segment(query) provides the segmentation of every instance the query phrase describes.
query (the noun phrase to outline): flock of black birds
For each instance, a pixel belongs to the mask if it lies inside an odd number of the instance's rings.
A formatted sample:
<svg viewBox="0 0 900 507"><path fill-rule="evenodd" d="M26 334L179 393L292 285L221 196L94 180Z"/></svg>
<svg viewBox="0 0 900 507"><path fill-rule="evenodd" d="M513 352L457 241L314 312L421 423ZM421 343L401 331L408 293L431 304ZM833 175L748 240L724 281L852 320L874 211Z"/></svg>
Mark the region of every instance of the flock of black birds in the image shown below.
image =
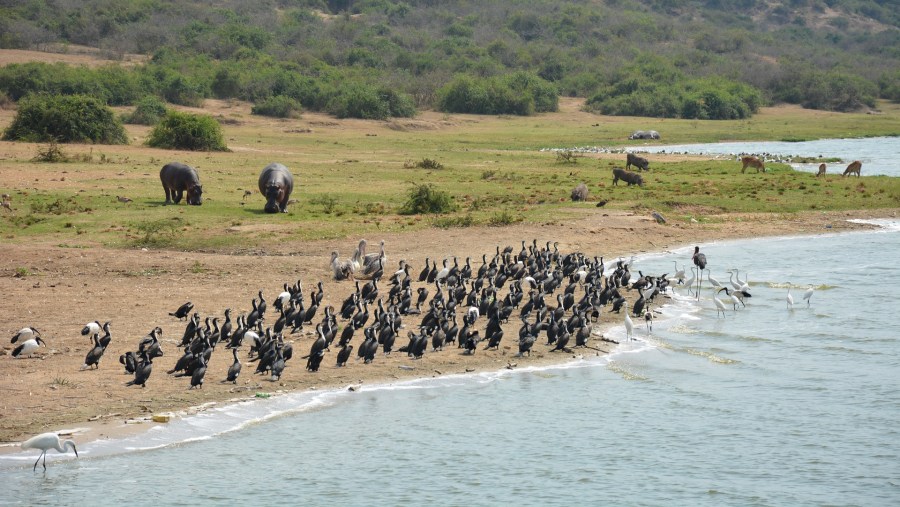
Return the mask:
<svg viewBox="0 0 900 507"><path fill-rule="evenodd" d="M168 374L174 377L190 377L190 388L202 388L213 351L220 346L232 351L233 361L223 382L237 383L242 367L238 350L248 348L248 361L256 363L255 373L279 380L293 355L293 344L284 337L314 327L315 336L307 354L305 369L316 373L327 353L337 348L335 367L347 366L355 347L357 362L372 363L380 351L386 356L397 351L415 359L455 346L462 354L473 355L478 350L499 350L509 320L521 322L515 336L506 339L517 346L518 356L529 355L537 342L544 340L549 352L571 352L577 347L591 348L592 331L603 310L619 313L624 306L629 311L623 291L638 291L630 309L634 316L652 319L650 306L671 284L666 274L655 276L641 274L632 282L631 261L617 260L609 271L601 257L560 252L556 243L539 247L535 239L529 246L524 240L518 253L510 246L482 256L477 269L467 257L462 265L455 256L438 263L426 258L424 268L415 276L410 265L400 260L399 269L389 275L386 288L381 286L386 258L383 241L379 254L358 254L334 273L336 279L355 278L354 288L337 308L325 303L325 289L320 280L308 294L300 279L293 284L283 283L283 291L272 300L274 319L261 289L252 301L252 309L233 318L232 309L225 309L221 326L219 316L202 318L189 301L169 315L187 322L178 347L184 351ZM119 361L133 378L126 385L146 386L152 372L153 360L163 355L160 327L155 327L137 343L137 349L121 355ZM81 369L97 368L111 340L110 322L86 324L81 333L93 341ZM29 327L17 333L16 338L38 332ZM397 342L404 327L408 341L399 347ZM363 339L355 346L357 331ZM332 254L332 269L337 256Z"/></svg>

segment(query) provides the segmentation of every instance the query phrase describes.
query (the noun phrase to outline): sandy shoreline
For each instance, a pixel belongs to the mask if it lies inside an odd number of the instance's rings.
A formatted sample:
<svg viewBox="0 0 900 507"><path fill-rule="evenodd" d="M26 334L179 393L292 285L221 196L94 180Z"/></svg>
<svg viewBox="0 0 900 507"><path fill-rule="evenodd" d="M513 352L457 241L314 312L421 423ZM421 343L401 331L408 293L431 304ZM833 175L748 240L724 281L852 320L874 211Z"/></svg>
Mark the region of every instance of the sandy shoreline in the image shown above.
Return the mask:
<svg viewBox="0 0 900 507"><path fill-rule="evenodd" d="M187 414L250 398L298 391L340 389L462 373L493 372L509 367L548 366L568 362L578 355L607 353L613 345L595 338L589 344L601 350L579 349L572 354L551 353L538 341L531 357L516 357L515 338L519 323L512 317L500 350L463 355L456 348L430 353L418 361L396 352L387 358L380 354L370 366L352 361L344 368L334 367L334 351L327 354L318 373L307 372L299 356L307 353L314 331L308 327L291 337L296 354L278 383L252 373L255 364L246 362L238 385L219 383L232 359L228 352L217 351L211 360L203 390L188 390L189 380L168 378L165 372L181 354L177 346L186 323L167 315L181 303L190 299L201 316L220 316L228 306L237 314L250 310L250 300L261 289L270 302L286 283L302 280L307 294L322 280L327 304L337 307L354 288L351 282L332 282L326 269L329 252L335 248L345 257L359 239L281 244L267 255L246 256L158 251L59 248L54 245L5 245L0 265L0 288L6 296L0 304L7 338L27 324L40 329L48 344L36 359L13 359L8 338L0 347L0 388L5 394L0 411L0 453L18 452L19 447L10 444L41 432L78 428L76 442L116 439L149 430L155 424L146 420L153 414ZM412 264L414 277L428 258L471 257L473 268L481 265L481 254L491 255L497 246L520 248L521 241L558 242L562 253L577 251L604 257L609 267L617 257L730 239L838 232L871 228L847 219L895 217L898 210L767 215L725 215L703 224L660 225L647 216L596 210L565 226L521 225L511 227L434 230L369 237L370 242L385 239L389 267L402 258ZM127 377L117 359L122 352L135 349L138 340L157 324L164 329L163 345L166 355L154 361L154 370L146 389L124 387ZM112 321L113 340L98 370L79 370L90 344L78 331L91 320ZM621 322L622 315L605 313L597 334ZM418 325L417 317L407 317L396 346L406 343L406 331ZM23 265L29 270L29 276L14 276ZM362 340L359 331L352 342L357 345Z"/></svg>

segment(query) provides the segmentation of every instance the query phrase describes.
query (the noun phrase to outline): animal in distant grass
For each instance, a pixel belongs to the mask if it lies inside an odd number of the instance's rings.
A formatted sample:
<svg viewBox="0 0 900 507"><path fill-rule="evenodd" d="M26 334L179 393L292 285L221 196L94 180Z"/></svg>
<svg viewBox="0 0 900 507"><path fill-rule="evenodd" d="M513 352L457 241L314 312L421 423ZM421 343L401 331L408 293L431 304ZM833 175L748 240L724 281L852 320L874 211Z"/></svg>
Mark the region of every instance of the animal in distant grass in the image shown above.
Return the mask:
<svg viewBox="0 0 900 507"><path fill-rule="evenodd" d="M642 187L644 183L641 175L637 173L627 171L623 169L619 168L614 168L612 172L614 177L613 180L613 185L617 186L619 180L625 181L629 186L635 184Z"/></svg>
<svg viewBox="0 0 900 507"><path fill-rule="evenodd" d="M286 213L288 204L293 188L293 177L290 171L283 165L279 163L271 163L262 170L258 182L259 191L265 196L267 202L263 210L267 213Z"/></svg>
<svg viewBox="0 0 900 507"><path fill-rule="evenodd" d="M857 177L860 177L861 169L861 161L854 161L848 165L844 172L843 172L842 176L846 176L851 175L855 173Z"/></svg>
<svg viewBox="0 0 900 507"><path fill-rule="evenodd" d="M765 164L762 160L755 156L743 156L741 158L742 168L741 172L744 173L747 167L755 168L757 172L766 172Z"/></svg>
<svg viewBox="0 0 900 507"><path fill-rule="evenodd" d="M826 174L826 169L827 167L825 163L821 163L818 168L818 173L817 171L816 177L823 176Z"/></svg>
<svg viewBox="0 0 900 507"><path fill-rule="evenodd" d="M653 130L645 131L639 130L633 132L629 137L630 140L649 139L660 139L660 135L657 131Z"/></svg>
<svg viewBox="0 0 900 507"><path fill-rule="evenodd" d="M626 169L630 169L632 165L637 167L643 171L649 170L649 163L648 159L638 156L632 153L627 153L626 162Z"/></svg>
<svg viewBox="0 0 900 507"><path fill-rule="evenodd" d="M180 162L172 162L163 166L160 172L160 178L165 192L166 198L165 204L179 204L184 194L187 193L186 203L190 205L202 205L202 188L197 171L192 167Z"/></svg>

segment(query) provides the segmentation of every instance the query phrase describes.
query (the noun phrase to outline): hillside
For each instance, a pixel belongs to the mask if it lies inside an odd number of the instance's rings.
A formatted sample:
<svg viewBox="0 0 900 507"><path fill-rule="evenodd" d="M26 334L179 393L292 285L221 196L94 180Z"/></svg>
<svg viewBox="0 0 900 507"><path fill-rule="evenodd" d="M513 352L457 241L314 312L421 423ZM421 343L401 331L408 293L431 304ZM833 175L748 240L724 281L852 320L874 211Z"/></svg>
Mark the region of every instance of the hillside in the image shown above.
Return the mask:
<svg viewBox="0 0 900 507"><path fill-rule="evenodd" d="M310 93L310 80L319 88L359 82L401 92L420 108L441 108L442 88L460 74L483 80L523 71L549 83L562 95L593 98L596 109L608 114L672 115L667 105L635 105L648 96L690 94L699 87L726 89L736 82L760 91L764 103L789 102L820 109L849 110L873 106L877 97L900 100L900 13L890 0L794 0L786 2L759 0L601 0L475 2L420 0L273 0L249 3L236 1L92 0L39 3L0 8L0 48L42 49L61 44L89 46L116 60L131 54L152 55L154 64L182 74L195 96L260 100L273 95L291 95L309 109L328 110L332 96ZM684 84L683 91L653 88L655 78ZM626 96L625 105L609 103L608 98ZM749 110L758 107L751 96Z"/></svg>

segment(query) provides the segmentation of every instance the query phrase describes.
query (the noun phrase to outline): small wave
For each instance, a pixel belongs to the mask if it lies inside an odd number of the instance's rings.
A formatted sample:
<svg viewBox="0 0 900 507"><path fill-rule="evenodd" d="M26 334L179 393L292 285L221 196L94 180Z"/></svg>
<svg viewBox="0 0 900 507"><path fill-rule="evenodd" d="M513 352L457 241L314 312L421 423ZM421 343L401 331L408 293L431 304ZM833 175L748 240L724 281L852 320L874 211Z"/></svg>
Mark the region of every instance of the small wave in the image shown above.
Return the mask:
<svg viewBox="0 0 900 507"><path fill-rule="evenodd" d="M699 350L691 348L684 348L680 350L691 355L705 358L711 362L721 364L738 364L739 361L719 356L711 352Z"/></svg>
<svg viewBox="0 0 900 507"><path fill-rule="evenodd" d="M889 231L900 231L900 220L896 219L889 219L886 218L882 219L849 219L846 221L853 223L873 225Z"/></svg>
<svg viewBox="0 0 900 507"><path fill-rule="evenodd" d="M613 361L608 364L607 368L611 371L618 374L625 380L649 381L649 378L640 375L631 371L624 366L620 363Z"/></svg>

